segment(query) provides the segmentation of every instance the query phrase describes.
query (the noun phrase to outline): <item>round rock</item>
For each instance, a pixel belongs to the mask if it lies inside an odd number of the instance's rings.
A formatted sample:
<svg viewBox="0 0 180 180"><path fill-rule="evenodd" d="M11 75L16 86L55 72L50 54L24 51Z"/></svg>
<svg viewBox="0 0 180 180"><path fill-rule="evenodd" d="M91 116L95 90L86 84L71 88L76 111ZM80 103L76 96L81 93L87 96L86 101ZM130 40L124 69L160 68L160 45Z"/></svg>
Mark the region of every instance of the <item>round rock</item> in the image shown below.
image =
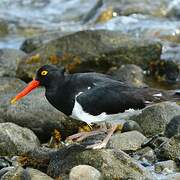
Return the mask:
<svg viewBox="0 0 180 180"><path fill-rule="evenodd" d="M142 143L146 140L146 137L144 135L137 131L128 131L130 132L121 133L117 133L112 136L109 142L109 143L108 147L118 149L125 151L134 150L136 150L140 148Z"/></svg>
<svg viewBox="0 0 180 180"><path fill-rule="evenodd" d="M172 119L171 120L167 125L165 131L165 133L164 133L166 137L171 138L172 136L179 135L180 133L180 115L178 116L176 116Z"/></svg>
<svg viewBox="0 0 180 180"><path fill-rule="evenodd" d="M70 172L69 176L69 180L100 180L101 178L101 174L98 170L91 166L87 165L79 165L74 167L73 167Z"/></svg>
<svg viewBox="0 0 180 180"><path fill-rule="evenodd" d="M141 87L145 86L144 79L144 73L142 69L138 66L133 64L126 64L128 65L123 65L119 68L115 70L112 69L112 73L110 72L111 75L116 79L127 83L133 86L137 87Z"/></svg>
<svg viewBox="0 0 180 180"><path fill-rule="evenodd" d="M22 51L14 49L0 49L0 76L9 76L14 77L16 76L16 72L18 64L18 63L26 54Z"/></svg>
<svg viewBox="0 0 180 180"><path fill-rule="evenodd" d="M180 115L180 106L173 102L161 102L163 103L158 103L154 105L148 107L143 110L142 109L142 113L138 115L133 117L132 119L138 123L142 129L143 134L148 135L155 135L159 133L161 133L165 131L166 126L174 116L179 115Z"/></svg>
<svg viewBox="0 0 180 180"><path fill-rule="evenodd" d="M24 128L12 123L0 123L0 140L1 144L0 145L0 149L1 155L19 155L27 152L31 150L39 147L40 145L39 141L35 134L30 130L26 128Z"/></svg>

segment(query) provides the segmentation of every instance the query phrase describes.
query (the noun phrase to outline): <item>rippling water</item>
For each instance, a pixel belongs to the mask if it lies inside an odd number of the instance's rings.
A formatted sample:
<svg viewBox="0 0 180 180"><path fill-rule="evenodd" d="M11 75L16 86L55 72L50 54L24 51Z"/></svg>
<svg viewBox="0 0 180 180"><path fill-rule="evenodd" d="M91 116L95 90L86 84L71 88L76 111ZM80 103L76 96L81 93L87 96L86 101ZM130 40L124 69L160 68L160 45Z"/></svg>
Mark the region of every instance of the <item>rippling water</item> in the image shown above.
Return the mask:
<svg viewBox="0 0 180 180"><path fill-rule="evenodd" d="M5 47L11 47L18 48L22 42L25 38L30 37L41 34L47 31L57 31L72 32L85 29L102 29L117 30L122 32L131 34L134 36L138 37L143 35L148 37L150 36L154 37L160 34L161 36L176 35L180 34L180 22L178 19L170 20L166 18L162 18L154 17L147 15L138 14L134 14L127 16L118 16L114 18L107 22L99 24L94 23L81 25L84 18L93 7L96 4L97 0L0 0L0 20L4 20L8 24L8 28L9 32L6 36L0 38L0 48ZM174 6L178 6L180 4L180 0L173 0L166 4L166 12L170 11ZM101 9L104 10L107 5L102 5ZM106 4L110 3L110 1L102 1ZM122 6L124 5L126 1L122 1ZM165 0L161 2L169 2Z"/></svg>
<svg viewBox="0 0 180 180"><path fill-rule="evenodd" d="M40 34L46 31L57 31L55 30L64 31L73 31L82 30L83 28L80 23L85 14L91 9L96 0L86 1L88 0L15 0L17 1L9 0L0 0L0 19L5 20L8 24L9 33L6 37L0 38L0 47L13 47L18 48L22 41L27 37L31 37L31 36Z"/></svg>

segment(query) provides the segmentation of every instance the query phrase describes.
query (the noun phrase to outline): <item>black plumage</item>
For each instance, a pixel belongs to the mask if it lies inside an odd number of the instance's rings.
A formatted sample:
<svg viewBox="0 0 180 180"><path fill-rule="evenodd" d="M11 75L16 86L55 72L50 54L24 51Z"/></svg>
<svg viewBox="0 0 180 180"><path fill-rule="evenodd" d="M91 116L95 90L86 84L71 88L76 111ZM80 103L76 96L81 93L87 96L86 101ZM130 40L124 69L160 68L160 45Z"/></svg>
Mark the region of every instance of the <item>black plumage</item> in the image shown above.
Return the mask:
<svg viewBox="0 0 180 180"><path fill-rule="evenodd" d="M158 90L147 88L139 88L131 87L119 81L114 80L110 76L98 73L85 73L65 74L63 69L59 69L54 66L46 65L38 70L36 78L40 83L40 85L45 86L46 90L45 96L51 104L59 110L67 115L71 115L74 106L75 100L76 95L77 97L77 101L82 107L84 111L90 114L95 116L100 114L104 112L107 114L116 114L125 111L129 109L141 109L145 107L147 103L156 102L168 99L168 93L163 92ZM46 76L42 76L41 72L45 70L49 72ZM161 97L154 96L154 94L159 93L163 93Z"/></svg>

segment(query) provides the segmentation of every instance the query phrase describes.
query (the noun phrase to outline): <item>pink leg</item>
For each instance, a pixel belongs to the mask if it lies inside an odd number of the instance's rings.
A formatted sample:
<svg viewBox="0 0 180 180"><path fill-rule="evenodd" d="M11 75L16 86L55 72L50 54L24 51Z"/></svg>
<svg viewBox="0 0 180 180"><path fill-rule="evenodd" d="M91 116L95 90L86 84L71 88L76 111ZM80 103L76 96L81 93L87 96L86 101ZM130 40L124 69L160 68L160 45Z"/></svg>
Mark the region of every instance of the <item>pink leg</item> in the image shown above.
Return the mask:
<svg viewBox="0 0 180 180"><path fill-rule="evenodd" d="M67 141L74 141L78 142L83 140L88 137L95 135L100 134L105 132L105 130L100 128L100 129L94 131L88 132L81 132L67 137L66 140Z"/></svg>
<svg viewBox="0 0 180 180"><path fill-rule="evenodd" d="M112 126L109 131L107 136L105 138L101 143L93 144L94 145L90 145L86 148L99 149L105 148L109 140L116 129L117 129L118 125L112 125Z"/></svg>

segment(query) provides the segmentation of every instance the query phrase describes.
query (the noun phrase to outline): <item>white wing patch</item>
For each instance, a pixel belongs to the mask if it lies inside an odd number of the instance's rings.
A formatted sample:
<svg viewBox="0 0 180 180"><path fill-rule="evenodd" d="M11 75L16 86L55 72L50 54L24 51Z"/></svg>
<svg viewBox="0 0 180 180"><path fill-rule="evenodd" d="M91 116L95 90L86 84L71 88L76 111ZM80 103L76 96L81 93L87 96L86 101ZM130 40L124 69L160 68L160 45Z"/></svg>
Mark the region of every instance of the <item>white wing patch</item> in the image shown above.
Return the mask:
<svg viewBox="0 0 180 180"><path fill-rule="evenodd" d="M75 103L70 117L83 121L89 124L97 122L111 120L109 121L114 120L124 120L131 115L135 114L136 111L132 109L127 110L123 113L113 114L107 114L104 112L99 115L94 116L84 111L81 105L78 103L77 98L79 95L83 93L84 92L82 92L78 93L75 97L76 97L75 99ZM94 108L96 108L95 106Z"/></svg>

